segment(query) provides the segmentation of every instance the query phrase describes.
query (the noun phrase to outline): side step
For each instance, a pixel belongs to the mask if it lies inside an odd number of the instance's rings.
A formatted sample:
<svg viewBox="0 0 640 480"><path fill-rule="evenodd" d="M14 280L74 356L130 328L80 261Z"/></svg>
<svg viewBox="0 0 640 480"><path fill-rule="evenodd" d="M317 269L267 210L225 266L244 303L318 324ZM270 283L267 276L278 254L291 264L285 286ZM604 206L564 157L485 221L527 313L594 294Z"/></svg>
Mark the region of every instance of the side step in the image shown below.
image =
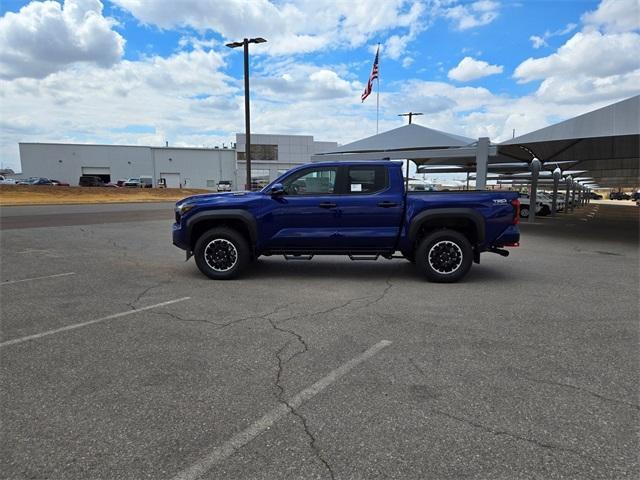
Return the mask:
<svg viewBox="0 0 640 480"><path fill-rule="evenodd" d="M302 260L310 260L315 256L313 255L302 255L298 254L290 255L285 254L283 255L285 259L285 260L289 261Z"/></svg>
<svg viewBox="0 0 640 480"><path fill-rule="evenodd" d="M348 255L351 261L376 261L379 257L381 255L367 256L359 256L350 254Z"/></svg>

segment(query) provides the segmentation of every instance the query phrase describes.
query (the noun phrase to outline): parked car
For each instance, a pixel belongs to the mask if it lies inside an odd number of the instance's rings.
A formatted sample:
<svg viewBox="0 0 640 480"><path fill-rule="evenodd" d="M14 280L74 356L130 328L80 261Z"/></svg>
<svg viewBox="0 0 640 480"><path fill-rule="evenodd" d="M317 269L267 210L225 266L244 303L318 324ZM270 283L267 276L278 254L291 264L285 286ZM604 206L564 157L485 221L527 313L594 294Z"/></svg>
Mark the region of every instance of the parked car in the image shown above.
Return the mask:
<svg viewBox="0 0 640 480"><path fill-rule="evenodd" d="M100 177L84 175L79 178L79 186L84 187L100 187L104 186L104 183Z"/></svg>
<svg viewBox="0 0 640 480"><path fill-rule="evenodd" d="M615 200L630 200L631 196L630 195L620 191L621 192L611 192L609 196L610 199Z"/></svg>
<svg viewBox="0 0 640 480"><path fill-rule="evenodd" d="M520 201L520 207L519 214L521 218L528 218L530 211L530 200L529 195L521 194L519 199ZM536 202L536 215L540 214L542 209L542 202Z"/></svg>
<svg viewBox="0 0 640 480"><path fill-rule="evenodd" d="M474 262L479 263L481 252L491 252L506 256L510 253L503 247L518 246L520 237L518 228L520 203L516 192L494 191L406 192L401 163L385 161L333 162L302 165L287 172L258 192L216 193L188 197L176 203L173 244L195 258L196 264L203 274L213 279L227 279L235 277L254 259L262 255L283 254L287 260L305 260L319 254L346 254L353 260L374 260L380 257L391 259L396 251L413 263L428 280L436 282L454 282L464 278ZM297 188L303 180L305 186L304 193Z"/></svg>
<svg viewBox="0 0 640 480"><path fill-rule="evenodd" d="M140 187L143 188L152 188L153 186L153 177L149 176L141 176L139 177L140 183Z"/></svg>
<svg viewBox="0 0 640 480"><path fill-rule="evenodd" d="M126 187L133 187L140 188L142 185L140 178L130 178L124 182L123 186Z"/></svg>
<svg viewBox="0 0 640 480"><path fill-rule="evenodd" d="M545 192L538 192L537 197L538 201L540 201L542 205L542 215L550 214L553 201L553 195ZM564 208L565 200L563 195L558 194L556 198L556 211L562 211Z"/></svg>
<svg viewBox="0 0 640 480"><path fill-rule="evenodd" d="M217 191L221 192L224 191L230 191L232 190L231 181L226 180L222 180L218 182L217 187Z"/></svg>
<svg viewBox="0 0 640 480"><path fill-rule="evenodd" d="M70 184L68 183L57 180L51 179L51 182L56 186L70 186Z"/></svg>
<svg viewBox="0 0 640 480"><path fill-rule="evenodd" d="M127 180L128 179L119 179L116 181L116 185L119 187L122 187Z"/></svg>
<svg viewBox="0 0 640 480"><path fill-rule="evenodd" d="M40 177L31 177L29 178L24 180L18 181L19 186L20 185L29 185L36 186L49 185L53 185L53 183L48 178Z"/></svg>
<svg viewBox="0 0 640 480"><path fill-rule="evenodd" d="M0 180L0 184L9 185L14 185L18 183L18 180L10 178L5 178L4 176L0 176L1 177L3 177Z"/></svg>
<svg viewBox="0 0 640 480"><path fill-rule="evenodd" d="M588 195L590 199L596 200L600 200L603 198L602 195L598 194L594 192L588 192Z"/></svg>

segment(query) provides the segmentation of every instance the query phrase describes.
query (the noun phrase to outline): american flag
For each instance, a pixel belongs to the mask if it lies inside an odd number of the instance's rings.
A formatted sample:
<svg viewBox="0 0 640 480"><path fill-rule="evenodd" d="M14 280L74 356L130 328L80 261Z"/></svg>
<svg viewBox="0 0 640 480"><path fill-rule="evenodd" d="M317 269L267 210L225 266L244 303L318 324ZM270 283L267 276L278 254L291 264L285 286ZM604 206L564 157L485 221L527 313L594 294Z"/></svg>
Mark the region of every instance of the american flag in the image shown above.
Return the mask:
<svg viewBox="0 0 640 480"><path fill-rule="evenodd" d="M379 47L378 47L374 61L369 79L366 87L361 96L362 103L369 96L372 91L373 85L373 81L378 78L379 73L378 66L379 51Z"/></svg>

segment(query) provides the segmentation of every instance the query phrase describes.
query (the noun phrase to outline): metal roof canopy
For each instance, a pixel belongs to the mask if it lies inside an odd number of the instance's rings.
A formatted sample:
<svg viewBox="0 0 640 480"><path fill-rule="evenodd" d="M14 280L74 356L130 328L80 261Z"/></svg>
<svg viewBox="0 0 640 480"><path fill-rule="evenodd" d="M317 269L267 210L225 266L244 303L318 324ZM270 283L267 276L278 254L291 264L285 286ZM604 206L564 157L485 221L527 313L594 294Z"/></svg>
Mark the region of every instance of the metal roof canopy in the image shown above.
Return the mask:
<svg viewBox="0 0 640 480"><path fill-rule="evenodd" d="M334 150L323 152L313 156L323 160L341 160L354 157L350 155L366 154L367 159L372 159L377 155L381 155L386 158L390 158L389 154L396 152L406 155L410 152L431 149L445 149L455 147L464 147L474 143L473 139L432 129L415 124L410 124L394 129L344 145ZM406 156L400 157L395 156L394 158L406 158Z"/></svg>
<svg viewBox="0 0 640 480"><path fill-rule="evenodd" d="M585 170L588 176L593 178L600 187L635 187L640 185L640 94L625 100L536 131L505 141L498 146L499 153L515 160L526 161L532 160L528 150L541 160L545 166L559 162L576 162L571 165L572 170Z"/></svg>
<svg viewBox="0 0 640 480"><path fill-rule="evenodd" d="M405 159L411 160L419 166L427 163L439 165L458 165L475 168L476 157L478 150L478 140L425 127L414 123L407 125L341 146L336 149L312 155L312 161L338 161L382 159L396 160ZM497 154L497 145L489 145L488 154L494 158ZM514 162L510 158L503 157L499 161Z"/></svg>

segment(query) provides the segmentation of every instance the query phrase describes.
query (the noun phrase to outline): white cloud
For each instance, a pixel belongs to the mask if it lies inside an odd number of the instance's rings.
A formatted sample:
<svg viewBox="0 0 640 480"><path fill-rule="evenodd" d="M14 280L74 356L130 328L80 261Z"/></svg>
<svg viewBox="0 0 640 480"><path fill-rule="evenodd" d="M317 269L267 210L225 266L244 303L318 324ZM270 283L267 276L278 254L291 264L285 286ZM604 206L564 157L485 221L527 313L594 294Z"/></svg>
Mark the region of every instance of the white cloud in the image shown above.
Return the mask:
<svg viewBox="0 0 640 480"><path fill-rule="evenodd" d="M267 75L257 75L253 82L257 91L262 98L273 102L308 100L333 100L348 97L356 98L362 85L359 81L350 82L339 76L337 72L329 68L306 64L290 64L286 63L274 69Z"/></svg>
<svg viewBox="0 0 640 480"><path fill-rule="evenodd" d="M573 23L569 23L565 28L552 32L548 30L541 36L535 35L530 36L530 40L534 49L540 48L544 46L548 46L547 40L553 37L565 35L571 32L576 29L577 25Z"/></svg>
<svg viewBox="0 0 640 480"><path fill-rule="evenodd" d="M545 38L540 36L534 35L533 35L529 38L532 43L533 48L536 49L540 48L544 46L548 46L548 45Z"/></svg>
<svg viewBox="0 0 640 480"><path fill-rule="evenodd" d="M640 3L636 0L603 0L595 11L591 11L584 14L581 19L586 26L604 30L611 33L619 32L623 32L640 29Z"/></svg>
<svg viewBox="0 0 640 480"><path fill-rule="evenodd" d="M400 28L410 30L415 28L424 12L424 5L421 1L398 0L386 0L371 8L370 4L348 0L301 0L290 3L270 2L265 0L185 0L113 0L116 4L129 11L144 23L156 25L162 28L191 27L199 31L217 31L227 40L240 40L250 32L252 36L261 36L267 39L267 43L254 50L256 54L284 55L294 53L306 53L339 46L354 47L363 45L375 34ZM410 32L410 38L403 43L414 39Z"/></svg>
<svg viewBox="0 0 640 480"><path fill-rule="evenodd" d="M551 55L539 58L528 58L515 69L514 76L520 83L542 81L534 97L544 102L567 105L593 104L597 102L612 102L637 94L640 81L640 59L632 53L640 51L640 34L637 30L640 22L640 7L636 0L603 0L596 10L584 14L581 18L584 24L582 30L576 33ZM571 29L571 24L564 29L550 34L546 32L547 37L565 33Z"/></svg>
<svg viewBox="0 0 640 480"><path fill-rule="evenodd" d="M120 60L105 70L89 62L74 61L44 78L18 78L0 82L0 101L3 111L0 133L0 156L17 169L17 141L60 141L163 145L165 138L173 145L200 146L233 141L235 132L244 130L243 79L226 76L225 51L217 35L192 37L195 33L187 29L179 46L186 49L167 57L149 56L138 61ZM615 32L616 37L605 35L589 23L586 29L551 56L524 61L517 72L519 81L541 81L537 92L520 98L495 94L485 88L411 79L385 85L380 95L381 131L399 126L404 122L396 115L410 108L425 113L416 122L430 127L471 137L488 136L496 142L510 137L514 127L518 135L600 107L634 93L640 80L633 58L622 59L624 52L638 51L635 33ZM423 15L443 16L449 9L461 6L479 23L484 13L499 11L496 2L457 3L452 0L440 0L437 12L419 13L406 1L381 2L380 9L345 0L303 0L293 3L230 0L224 10L216 0L161 2L157 0L117 0L139 13L143 21L167 28L185 25L221 33L225 37L237 41L247 29L270 40L254 50L270 47L297 52L374 43L371 37L386 31L398 37L396 54L403 64L425 59L409 49L411 40L404 42L416 22L423 27L430 22ZM375 101L359 102L363 79L356 76L360 68L370 71L372 56L361 62L337 65L304 63L299 57L253 58L252 85L252 129L258 133L311 134L320 139L348 142L376 133ZM503 67L469 57L455 68L462 79L476 78ZM143 125L152 133L137 134L127 131L127 125ZM460 15L454 24L469 25ZM81 17L69 11L70 18L74 21ZM605 58L600 58L600 49L605 47ZM481 56L475 50L465 55Z"/></svg>
<svg viewBox="0 0 640 480"><path fill-rule="evenodd" d="M536 59L530 58L521 63L516 69L514 75L520 83L524 83L553 76L556 77L560 76L571 77L581 74L597 77L628 73L640 67L637 56L631 55L630 52L640 51L640 35L631 32L606 35L596 31L589 32L578 32L553 54L549 56Z"/></svg>
<svg viewBox="0 0 640 480"><path fill-rule="evenodd" d="M498 2L489 0L482 0L467 4L460 4L453 6L447 6L442 7L442 12L443 16L455 22L456 29L461 30L465 30L481 26L487 25L494 21L499 15L500 4ZM437 2L440 4L444 3L446 5L452 2Z"/></svg>
<svg viewBox="0 0 640 480"><path fill-rule="evenodd" d="M459 64L448 72L448 78L461 82L473 80L496 74L503 73L503 66L497 65L492 65L484 61L475 59L468 56L461 60Z"/></svg>
<svg viewBox="0 0 640 480"><path fill-rule="evenodd" d="M408 57L404 57L402 61L402 67L405 68L409 68L414 62L415 61L413 57L407 56Z"/></svg>
<svg viewBox="0 0 640 480"><path fill-rule="evenodd" d="M19 12L7 12L0 20L0 78L10 79L22 77L41 78L77 62L90 62L103 67L108 67L119 61L123 53L125 41L121 35L113 30L115 20L102 16L103 4L98 0L65 0L63 5L54 1L32 2L21 8Z"/></svg>

